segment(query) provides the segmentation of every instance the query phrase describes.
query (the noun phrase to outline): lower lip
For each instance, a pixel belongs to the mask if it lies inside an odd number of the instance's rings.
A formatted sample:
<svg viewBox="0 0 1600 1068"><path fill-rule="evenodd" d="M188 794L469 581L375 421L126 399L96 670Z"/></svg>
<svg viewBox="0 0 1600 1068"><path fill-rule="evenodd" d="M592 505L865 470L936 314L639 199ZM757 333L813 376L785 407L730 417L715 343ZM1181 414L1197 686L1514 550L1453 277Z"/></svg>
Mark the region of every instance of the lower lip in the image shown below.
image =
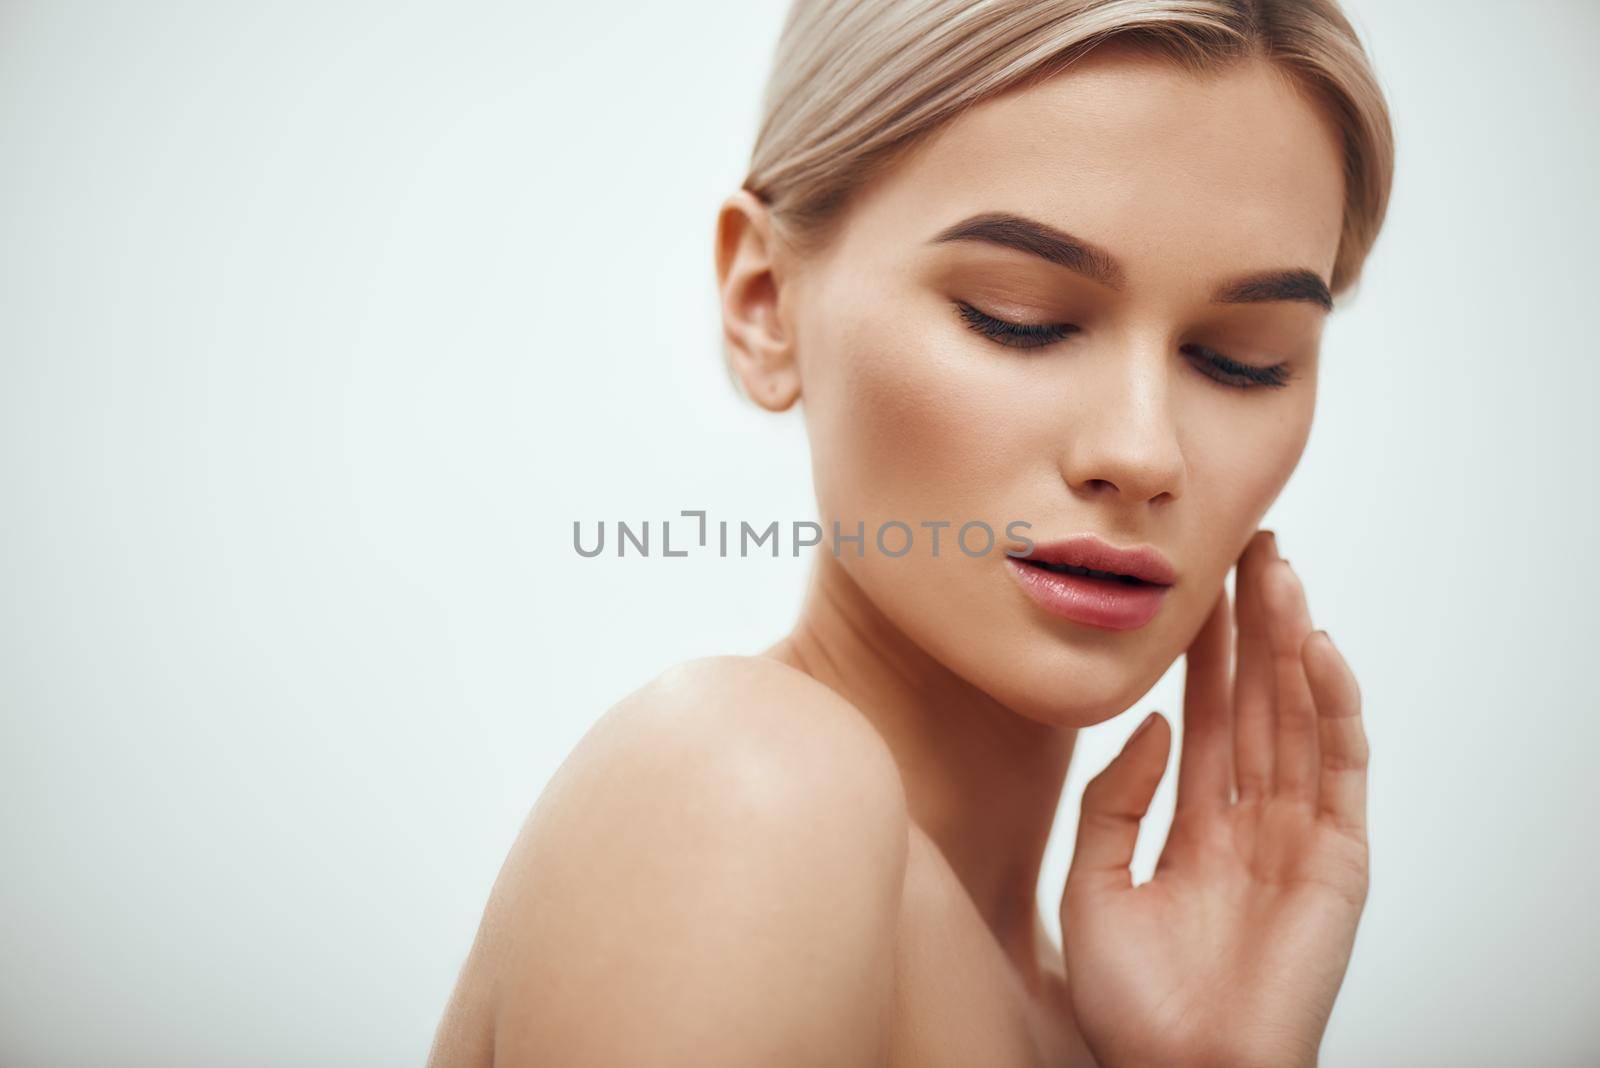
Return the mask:
<svg viewBox="0 0 1600 1068"><path fill-rule="evenodd" d="M1083 624L1114 630L1134 629L1146 624L1156 615L1170 587L1150 584L1133 585L1117 581L1051 571L1011 558L1006 562L1021 586L1036 603L1052 614Z"/></svg>

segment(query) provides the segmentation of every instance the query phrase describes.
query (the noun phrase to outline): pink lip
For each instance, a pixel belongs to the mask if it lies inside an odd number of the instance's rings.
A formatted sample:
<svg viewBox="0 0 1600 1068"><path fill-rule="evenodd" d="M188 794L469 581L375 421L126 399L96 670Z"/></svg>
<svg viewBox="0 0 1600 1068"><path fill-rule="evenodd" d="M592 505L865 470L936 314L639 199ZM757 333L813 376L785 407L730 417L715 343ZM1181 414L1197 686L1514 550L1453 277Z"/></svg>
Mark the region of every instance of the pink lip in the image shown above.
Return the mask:
<svg viewBox="0 0 1600 1068"><path fill-rule="evenodd" d="M1028 556L1008 558L1007 565L1024 590L1045 610L1069 620L1108 629L1133 629L1147 624L1155 615L1176 578L1174 570L1164 556L1152 547L1119 549L1088 533L1047 545L1037 545ZM1142 580L1133 584L1117 579L1052 571L1023 561L1031 561L1105 571Z"/></svg>

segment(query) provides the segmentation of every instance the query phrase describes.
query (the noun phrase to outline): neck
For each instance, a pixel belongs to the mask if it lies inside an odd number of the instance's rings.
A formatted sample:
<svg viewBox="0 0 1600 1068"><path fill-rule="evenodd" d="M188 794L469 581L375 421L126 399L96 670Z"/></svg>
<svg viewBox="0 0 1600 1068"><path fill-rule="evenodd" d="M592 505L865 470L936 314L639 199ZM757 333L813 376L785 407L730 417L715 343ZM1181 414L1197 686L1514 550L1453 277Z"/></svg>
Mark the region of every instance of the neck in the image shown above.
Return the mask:
<svg viewBox="0 0 1600 1068"><path fill-rule="evenodd" d="M806 672L851 701L874 725L893 752L905 785L911 817L943 853L999 943L1032 989L1040 980L1041 956L1048 945L1037 912L1037 887L1043 857L1075 742L1077 729L1048 726L1029 719L996 702L933 659L879 612L831 554L823 553L814 574L797 626L767 654Z"/></svg>

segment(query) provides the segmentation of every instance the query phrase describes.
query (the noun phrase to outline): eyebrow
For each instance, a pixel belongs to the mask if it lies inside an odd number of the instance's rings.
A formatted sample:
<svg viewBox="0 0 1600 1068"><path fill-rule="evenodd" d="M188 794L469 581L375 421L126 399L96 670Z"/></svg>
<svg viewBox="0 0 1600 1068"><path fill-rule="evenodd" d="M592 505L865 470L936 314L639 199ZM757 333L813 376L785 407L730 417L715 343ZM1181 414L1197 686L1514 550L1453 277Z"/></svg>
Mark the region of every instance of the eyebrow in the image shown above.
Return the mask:
<svg viewBox="0 0 1600 1068"><path fill-rule="evenodd" d="M1213 296L1213 301L1221 303L1246 303L1280 301L1301 301L1315 304L1327 311L1332 311L1333 303L1329 288L1319 275L1308 269L1298 268L1286 270L1267 271L1234 281L1219 289Z"/></svg>
<svg viewBox="0 0 1600 1068"><path fill-rule="evenodd" d="M993 244L1032 254L1112 289L1122 289L1126 277L1115 257L1098 246L1041 222L1012 213L992 212L972 216L937 233L929 244L971 240ZM1308 302L1330 311L1333 304L1329 287L1317 273L1305 268L1260 271L1220 285L1211 298L1215 303L1259 303L1283 301Z"/></svg>

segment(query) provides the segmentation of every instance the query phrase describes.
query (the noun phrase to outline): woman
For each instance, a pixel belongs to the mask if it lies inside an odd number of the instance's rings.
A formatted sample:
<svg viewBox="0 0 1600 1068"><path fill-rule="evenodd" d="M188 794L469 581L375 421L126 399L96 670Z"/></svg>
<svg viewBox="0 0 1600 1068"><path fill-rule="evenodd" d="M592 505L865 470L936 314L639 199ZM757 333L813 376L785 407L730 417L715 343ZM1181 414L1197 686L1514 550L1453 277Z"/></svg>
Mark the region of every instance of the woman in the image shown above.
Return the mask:
<svg viewBox="0 0 1600 1068"><path fill-rule="evenodd" d="M791 635L759 656L707 658L669 671L603 715L547 786L503 868L433 1049L433 1065L1311 1065L1346 968L1367 889L1365 746L1356 680L1326 634L1314 629L1298 579L1259 522L1297 464L1312 423L1321 330L1333 297L1351 286L1382 222L1393 165L1385 103L1354 34L1331 0L799 1L785 24L749 178L721 207L714 252L728 355L747 396L775 412L802 403L824 538L805 605ZM1176 816L1153 879L1135 888L1128 873L1138 829L1167 763L1172 727L1153 713L1088 787L1061 905L1062 951L1043 932L1036 880L1078 731L1127 710L1182 653L1187 659ZM1223 581L1237 562L1234 605Z"/></svg>

